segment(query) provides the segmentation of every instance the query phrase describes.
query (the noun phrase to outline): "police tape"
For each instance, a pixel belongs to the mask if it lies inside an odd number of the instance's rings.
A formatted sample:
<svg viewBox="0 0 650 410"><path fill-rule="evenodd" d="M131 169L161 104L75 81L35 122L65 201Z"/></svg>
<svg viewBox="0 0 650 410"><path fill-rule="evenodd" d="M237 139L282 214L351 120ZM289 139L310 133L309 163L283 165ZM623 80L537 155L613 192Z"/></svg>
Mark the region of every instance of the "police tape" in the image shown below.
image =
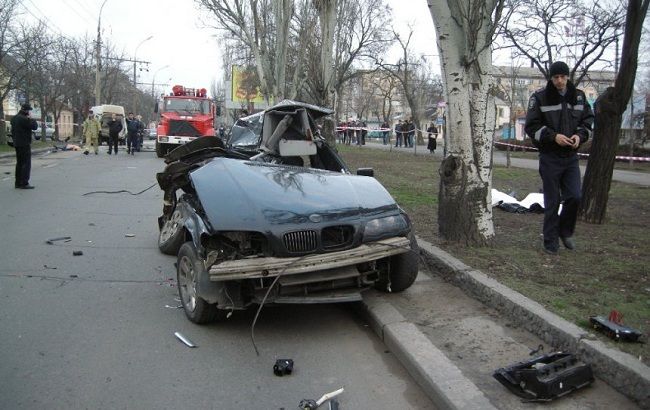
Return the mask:
<svg viewBox="0 0 650 410"><path fill-rule="evenodd" d="M355 131L359 130L374 131L388 132L392 131L396 133L406 134L407 133L411 132L418 131L422 133L428 133L428 131L423 130L415 128L415 129L407 131L396 131L390 128L378 128L358 127L336 127L335 130L338 131L354 130ZM431 132L432 134L438 132Z"/></svg>
<svg viewBox="0 0 650 410"><path fill-rule="evenodd" d="M614 160L622 160L644 162L650 162L650 157L644 157L622 156L616 156ZM534 147L519 145L500 142L494 142L495 145L509 146L524 150L537 151L539 150ZM578 153L578 156L585 157L589 157L589 154L585 153Z"/></svg>

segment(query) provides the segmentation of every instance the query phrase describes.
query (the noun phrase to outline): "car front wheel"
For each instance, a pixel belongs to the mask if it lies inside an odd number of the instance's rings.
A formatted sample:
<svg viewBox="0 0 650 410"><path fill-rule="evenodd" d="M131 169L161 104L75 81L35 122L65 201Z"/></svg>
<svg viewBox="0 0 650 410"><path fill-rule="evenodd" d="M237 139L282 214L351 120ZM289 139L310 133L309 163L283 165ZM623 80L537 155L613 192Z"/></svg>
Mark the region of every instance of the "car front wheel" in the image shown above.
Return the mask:
<svg viewBox="0 0 650 410"><path fill-rule="evenodd" d="M218 310L216 305L208 303L197 294L197 286L200 275L206 274L203 263L199 258L192 242L186 242L181 247L178 254L177 267L177 281L180 299L187 318L191 321L198 324L206 324L225 317L225 311Z"/></svg>
<svg viewBox="0 0 650 410"><path fill-rule="evenodd" d="M388 276L390 280L390 287L384 281L380 281L376 286L381 290L387 292L400 292L410 287L414 282L418 273L418 246L414 234L409 235L410 243L410 251L389 257L389 271Z"/></svg>
<svg viewBox="0 0 650 410"><path fill-rule="evenodd" d="M176 255L184 241L185 237L182 222L182 214L179 209L175 209L171 216L166 220L159 233L158 244L160 251L165 254L172 255Z"/></svg>

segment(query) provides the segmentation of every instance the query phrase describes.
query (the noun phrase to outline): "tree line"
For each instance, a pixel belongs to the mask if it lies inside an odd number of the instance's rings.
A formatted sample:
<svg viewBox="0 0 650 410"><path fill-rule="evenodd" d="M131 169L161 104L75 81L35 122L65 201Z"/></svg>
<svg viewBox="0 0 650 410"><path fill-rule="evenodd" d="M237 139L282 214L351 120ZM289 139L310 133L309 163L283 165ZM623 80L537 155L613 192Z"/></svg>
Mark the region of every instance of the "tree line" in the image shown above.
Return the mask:
<svg viewBox="0 0 650 410"><path fill-rule="evenodd" d="M36 102L41 109L41 122L52 121L55 127L55 136L59 135L60 116L63 110L73 110L73 123L80 123L94 102L95 73L96 69L95 42L89 37L72 38L52 31L44 21L36 19L23 8L19 0L0 0L0 122L6 121L3 103L9 98L24 102ZM149 93L134 87L130 73L133 65L124 65L126 55L107 41L101 49L101 103L120 105L132 110L134 101L144 108L142 115L147 119L153 110L154 100ZM0 144L6 144L6 127L0 123ZM45 126L40 129L45 134Z"/></svg>

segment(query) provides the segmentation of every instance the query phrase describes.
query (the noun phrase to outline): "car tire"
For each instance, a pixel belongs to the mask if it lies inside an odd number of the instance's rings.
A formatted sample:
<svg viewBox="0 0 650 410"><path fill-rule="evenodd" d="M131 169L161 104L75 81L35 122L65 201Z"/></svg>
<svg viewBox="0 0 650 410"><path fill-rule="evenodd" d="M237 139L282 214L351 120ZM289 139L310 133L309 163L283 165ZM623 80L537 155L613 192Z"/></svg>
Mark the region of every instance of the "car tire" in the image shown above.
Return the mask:
<svg viewBox="0 0 650 410"><path fill-rule="evenodd" d="M163 158L166 154L167 153L164 147L156 141L155 147L156 153L158 158Z"/></svg>
<svg viewBox="0 0 650 410"><path fill-rule="evenodd" d="M389 275L390 281L390 289L388 288L387 283L379 282L377 287L381 290L387 292L400 292L410 287L414 282L418 274L418 251L419 249L415 237L412 233L409 237L411 249L407 252L389 257L390 267Z"/></svg>
<svg viewBox="0 0 650 410"><path fill-rule="evenodd" d="M181 247L185 241L185 235L184 228L182 224L182 214L179 209L175 209L170 216L165 222L161 228L159 233L158 244L159 249L162 253L170 255L177 255Z"/></svg>
<svg viewBox="0 0 650 410"><path fill-rule="evenodd" d="M177 282L180 298L185 314L190 321L197 324L205 324L226 318L226 311L217 309L216 304L210 304L197 294L197 289L198 279L200 275L206 274L203 262L199 258L196 250L192 242L186 242L179 249L177 263Z"/></svg>

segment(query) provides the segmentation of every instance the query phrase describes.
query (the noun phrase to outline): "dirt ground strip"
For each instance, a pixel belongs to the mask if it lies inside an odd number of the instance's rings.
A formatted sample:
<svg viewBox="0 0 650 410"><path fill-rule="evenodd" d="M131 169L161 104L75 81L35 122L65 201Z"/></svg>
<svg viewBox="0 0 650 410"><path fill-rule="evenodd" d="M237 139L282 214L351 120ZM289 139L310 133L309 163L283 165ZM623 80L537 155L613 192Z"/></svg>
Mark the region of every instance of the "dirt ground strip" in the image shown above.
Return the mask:
<svg viewBox="0 0 650 410"><path fill-rule="evenodd" d="M416 232L422 238L452 254L468 265L480 270L509 287L540 303L549 310L586 329L590 328L588 317L596 315L608 315L611 310L616 309L623 314L624 323L648 335L650 330L650 254L647 250L650 237L650 188L612 182L608 207L608 221L602 225L589 224L579 221L576 229L577 251L562 250L559 256L548 256L541 252L541 230L543 218L541 214L516 214L494 209L493 216L496 235L491 247L479 248L444 242L438 235L437 211L440 161L432 156L415 156L409 153L383 151L354 147L338 147L351 169L362 167L374 167L376 177L392 194L413 220ZM493 173L493 187L522 200L529 192L540 192L541 182L537 171L513 168L495 167ZM650 364L650 346L646 343L616 343L598 333L599 339L614 347L633 355L646 364Z"/></svg>

